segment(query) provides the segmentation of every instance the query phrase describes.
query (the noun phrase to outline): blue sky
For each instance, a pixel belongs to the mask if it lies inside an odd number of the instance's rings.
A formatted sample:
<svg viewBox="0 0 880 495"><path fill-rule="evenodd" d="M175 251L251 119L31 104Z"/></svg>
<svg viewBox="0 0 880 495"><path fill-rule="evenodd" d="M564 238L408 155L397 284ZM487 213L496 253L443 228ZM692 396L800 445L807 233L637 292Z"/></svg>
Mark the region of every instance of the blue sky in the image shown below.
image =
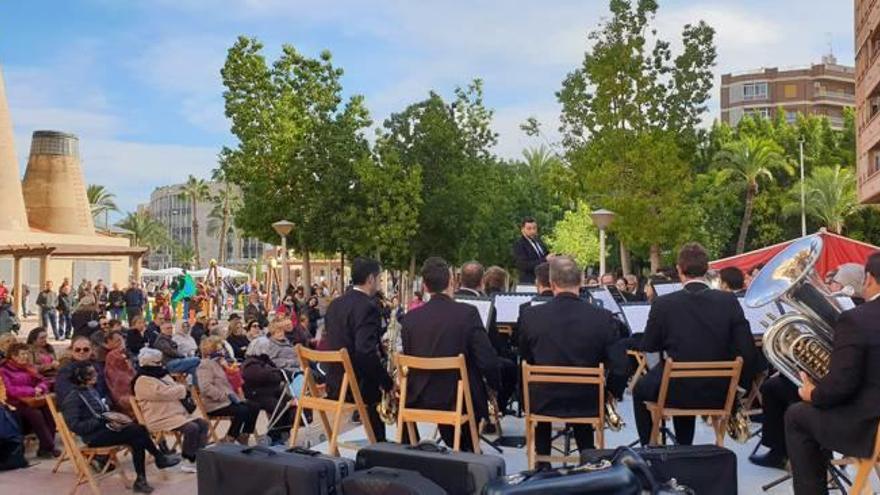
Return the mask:
<svg viewBox="0 0 880 495"><path fill-rule="evenodd" d="M607 14L607 0L469 0L424 1L174 0L56 0L44 2L4 2L0 8L0 65L4 71L22 173L33 129L57 129L79 134L86 181L104 185L117 194L119 205L127 211L148 200L153 187L183 181L189 173L208 177L221 146L232 142L223 110L219 72L227 49L240 33L260 38L272 59L284 42L311 56L326 48L345 71L343 82L347 93L363 93L376 123L434 89L445 95L476 76L485 80L486 103L495 110L495 130L501 134L497 152L504 157L516 157L525 146L540 144L523 135L517 125L534 115L549 129L555 129L559 111L554 96L565 74L579 64L587 44L586 34ZM842 0L706 1L662 0L656 25L661 36L674 41L684 24L704 19L716 28L719 57L716 74L758 67L801 65L817 61L830 45L841 63L853 64L852 2ZM719 112L716 88L707 122Z"/></svg>

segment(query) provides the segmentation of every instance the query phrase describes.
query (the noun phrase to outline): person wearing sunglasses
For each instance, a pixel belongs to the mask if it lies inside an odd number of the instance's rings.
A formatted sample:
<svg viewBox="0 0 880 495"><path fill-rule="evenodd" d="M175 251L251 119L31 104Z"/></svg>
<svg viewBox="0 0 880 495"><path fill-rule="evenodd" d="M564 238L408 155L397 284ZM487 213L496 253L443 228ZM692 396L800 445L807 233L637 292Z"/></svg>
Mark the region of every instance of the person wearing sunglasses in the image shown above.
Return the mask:
<svg viewBox="0 0 880 495"><path fill-rule="evenodd" d="M82 335L74 337L66 354L61 360L61 366L56 377L55 386L54 390L59 403L65 398L68 393L75 389L70 380L71 373L77 363L87 362L93 364L98 369L98 364L94 358L94 347L91 342L89 337ZM111 397L104 378L103 366L99 371L95 388L105 399Z"/></svg>

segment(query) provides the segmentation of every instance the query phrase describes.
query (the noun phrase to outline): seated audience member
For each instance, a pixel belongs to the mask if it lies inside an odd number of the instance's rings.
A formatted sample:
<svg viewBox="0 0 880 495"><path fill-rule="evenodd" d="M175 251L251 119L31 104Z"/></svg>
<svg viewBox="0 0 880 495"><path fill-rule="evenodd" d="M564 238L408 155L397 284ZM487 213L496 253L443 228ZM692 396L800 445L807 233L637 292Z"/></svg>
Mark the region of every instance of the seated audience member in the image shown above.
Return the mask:
<svg viewBox="0 0 880 495"><path fill-rule="evenodd" d="M269 323L268 318L268 314L265 308L258 292L252 292L248 297L248 304L245 310L245 319L250 321L253 320L258 321L261 327L263 328L267 327Z"/></svg>
<svg viewBox="0 0 880 495"><path fill-rule="evenodd" d="M215 336L220 338L222 342L224 350L231 361L236 361L234 349L231 344L227 341L228 333L228 328L221 327L218 320L211 318L208 323L208 331L210 336Z"/></svg>
<svg viewBox="0 0 880 495"><path fill-rule="evenodd" d="M54 387L54 391L59 405L69 392L74 389L70 379L70 375L77 363L86 362L95 366L99 369L98 363L94 359L94 349L89 338L83 335L72 338L68 354L62 361L62 365L57 375ZM95 386L96 390L105 398L109 398L109 392L103 374L99 372Z"/></svg>
<svg viewBox="0 0 880 495"><path fill-rule="evenodd" d="M309 327L309 315L305 312L299 316L299 320L296 325L285 326L285 335L288 341L293 346L300 344L306 347L310 347L311 338L311 334L308 329Z"/></svg>
<svg viewBox="0 0 880 495"><path fill-rule="evenodd" d="M98 362L103 363L106 359L106 337L110 330L107 318L102 315L98 320L98 327L100 331L93 332L89 337L94 351L94 359Z"/></svg>
<svg viewBox="0 0 880 495"><path fill-rule="evenodd" d="M179 351L177 344L172 337L174 328L172 323L163 321L160 334L156 339L152 347L162 352L163 356L163 363L170 373L185 373L190 375L194 374L199 365L200 360L196 357L188 357Z"/></svg>
<svg viewBox="0 0 880 495"><path fill-rule="evenodd" d="M135 357L139 354L140 349L148 345L146 334L146 324L144 318L141 316L135 316L130 319L130 326L126 334L126 347L129 355Z"/></svg>
<svg viewBox="0 0 880 495"><path fill-rule="evenodd" d="M198 381L198 387L205 407L209 416L231 416L232 420L226 436L226 442L236 441L247 446L249 435L254 432L256 422L260 408L252 402L241 399L231 385L221 361L225 361L225 355L219 338L210 336L203 339L200 348L203 357L197 371Z"/></svg>
<svg viewBox="0 0 880 495"><path fill-rule="evenodd" d="M843 295L848 295L856 306L865 302L863 293L865 281L865 273L864 266L857 263L847 263L839 266L828 284L831 291Z"/></svg>
<svg viewBox="0 0 880 495"><path fill-rule="evenodd" d="M270 326L269 332L269 356L275 365L285 371L290 372L294 372L299 369L299 362L293 346L287 338L287 329L291 323L284 317L273 321Z"/></svg>
<svg viewBox="0 0 880 495"><path fill-rule="evenodd" d="M153 315L153 319L147 325L147 329L145 334L147 337L148 345L152 347L156 339L161 332L161 328L162 324L166 321L171 321L171 319L165 319L160 315Z"/></svg>
<svg viewBox="0 0 880 495"><path fill-rule="evenodd" d="M129 415L134 415L130 404L131 388L135 375L135 370L125 350L124 340L121 333L117 331L111 331L107 336L105 346L107 350L104 366L104 377L109 394L117 409Z"/></svg>
<svg viewBox="0 0 880 495"><path fill-rule="evenodd" d="M162 363L162 353L154 349L144 348L139 355L139 371L133 383L134 395L143 414L147 429L151 431L175 431L182 434L182 456L184 460L180 470L187 472L196 472L195 462L197 452L206 446L208 437L209 427L207 421L188 412L181 401L187 397L187 389L185 385L175 382L170 376Z"/></svg>
<svg viewBox="0 0 880 495"><path fill-rule="evenodd" d="M38 373L31 363L31 354L28 345L23 343L14 343L8 348L7 358L0 367L0 376L3 380L6 391L8 403L15 408L24 425L36 434L39 440L38 457L43 458L59 457L61 451L55 448L55 425L47 405L32 400L44 398L50 391L50 384L43 376Z"/></svg>
<svg viewBox="0 0 880 495"><path fill-rule="evenodd" d="M176 465L181 459L177 456L163 454L153 442L145 427L134 422L129 424L119 431L109 428L103 413L109 412L109 408L94 389L94 385L97 379L97 373L93 366L87 363L79 363L71 372L71 380L76 389L64 399L61 405L62 413L69 428L82 439L85 444L91 447L98 447L122 444L129 446L136 475L136 479L132 488L135 493L150 493L154 490L147 482L145 471L145 452L148 451L154 457L157 468L162 469Z"/></svg>
<svg viewBox="0 0 880 495"><path fill-rule="evenodd" d="M27 343L30 347L34 366L38 373L47 378L54 377L57 373L59 365L54 349L48 342L48 333L43 327L36 327L29 332L27 339Z"/></svg>
<svg viewBox="0 0 880 495"><path fill-rule="evenodd" d="M180 353L187 357L198 356L198 345L195 339L191 336L188 324L185 322L179 322L175 327L172 339L177 345Z"/></svg>
<svg viewBox="0 0 880 495"><path fill-rule="evenodd" d="M245 329L241 319L236 319L234 320L230 320L228 327L229 334L226 340L230 345L232 347L235 358L240 361L244 361L246 357L245 353L250 342L249 338L245 333Z"/></svg>
<svg viewBox="0 0 880 495"><path fill-rule="evenodd" d="M745 295L745 277L742 271L736 267L727 267L720 270L720 289L727 292L731 292L738 296Z"/></svg>
<svg viewBox="0 0 880 495"><path fill-rule="evenodd" d="M89 336L94 332L99 330L98 322L100 315L98 308L97 301L94 295L90 293L86 293L77 303L77 305L71 316L71 321L74 329L73 336L82 335Z"/></svg>
<svg viewBox="0 0 880 495"><path fill-rule="evenodd" d="M203 313L198 313L196 316L196 321L190 329L190 333L191 337L195 340L196 344L200 343L201 339L208 335L207 324L207 315Z"/></svg>
<svg viewBox="0 0 880 495"><path fill-rule="evenodd" d="M275 411L277 405L284 392L283 388L285 383L283 373L272 361L269 356L270 346L268 339L257 339L247 350L247 356L242 366L243 388L246 399L255 403L270 417ZM290 428L292 415L295 410L295 406L288 410L275 427L269 430L268 434L273 443L283 442L284 432Z"/></svg>

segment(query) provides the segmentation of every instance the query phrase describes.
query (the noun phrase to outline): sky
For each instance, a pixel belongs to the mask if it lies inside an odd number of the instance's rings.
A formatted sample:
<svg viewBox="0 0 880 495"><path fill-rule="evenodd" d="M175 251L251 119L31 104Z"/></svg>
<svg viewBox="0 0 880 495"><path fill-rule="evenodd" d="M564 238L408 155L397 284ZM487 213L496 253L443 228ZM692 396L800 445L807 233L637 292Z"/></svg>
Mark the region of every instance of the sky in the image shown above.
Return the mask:
<svg viewBox="0 0 880 495"><path fill-rule="evenodd" d="M387 0L383 1L331 0L51 0L42 2L3 2L0 6L0 56L13 122L20 169L23 174L32 131L43 128L77 133L87 183L107 186L123 211L133 211L158 186L182 182L190 174L207 178L216 166L218 150L235 142L223 112L222 86L219 73L228 49L239 35L255 36L264 43L267 57L274 60L284 42L313 57L327 48L345 73L342 81L346 95L363 94L375 124L435 90L446 97L475 78L484 79L485 103L494 110L494 129L499 133L498 156L518 158L524 148L542 143L523 134L518 125L535 116L553 141L560 108L554 96L566 74L579 65L588 46L587 34L608 14L608 0ZM853 2L849 0L661 0L655 25L661 38L677 43L683 25L703 19L716 29L717 50L716 85L705 122L710 123L719 113L720 74L768 66L797 66L819 61L830 49L842 64L853 65Z"/></svg>

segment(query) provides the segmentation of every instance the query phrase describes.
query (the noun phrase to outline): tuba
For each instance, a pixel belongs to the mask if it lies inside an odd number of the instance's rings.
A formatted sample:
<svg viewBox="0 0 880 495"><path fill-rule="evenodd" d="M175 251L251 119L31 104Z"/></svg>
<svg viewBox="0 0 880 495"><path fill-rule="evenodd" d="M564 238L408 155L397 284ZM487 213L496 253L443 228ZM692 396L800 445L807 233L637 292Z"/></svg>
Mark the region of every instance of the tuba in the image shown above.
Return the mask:
<svg viewBox="0 0 880 495"><path fill-rule="evenodd" d="M605 409L604 420L606 427L612 431L620 431L624 428L626 424L623 418L619 413L617 407L617 400L611 394L607 394L604 405Z"/></svg>
<svg viewBox="0 0 880 495"><path fill-rule="evenodd" d="M816 271L815 266L821 254L823 242L818 234L796 240L773 258L761 271L749 287L745 297L746 306L757 308L773 303L781 303L790 309L778 317L768 313L769 321L761 321L766 328L763 338L763 349L767 358L778 370L799 388L802 384L799 372L804 372L814 380L820 379L828 372L833 339L833 327L843 310L835 295L828 290Z"/></svg>
<svg viewBox="0 0 880 495"><path fill-rule="evenodd" d="M396 310L393 310L391 315L383 344L386 356L386 370L391 378L392 383L397 383L397 376L396 359L401 326L397 319ZM399 403L399 398L398 394L392 391L382 391L381 401L376 406L377 413L383 422L390 425L397 423L397 418Z"/></svg>

